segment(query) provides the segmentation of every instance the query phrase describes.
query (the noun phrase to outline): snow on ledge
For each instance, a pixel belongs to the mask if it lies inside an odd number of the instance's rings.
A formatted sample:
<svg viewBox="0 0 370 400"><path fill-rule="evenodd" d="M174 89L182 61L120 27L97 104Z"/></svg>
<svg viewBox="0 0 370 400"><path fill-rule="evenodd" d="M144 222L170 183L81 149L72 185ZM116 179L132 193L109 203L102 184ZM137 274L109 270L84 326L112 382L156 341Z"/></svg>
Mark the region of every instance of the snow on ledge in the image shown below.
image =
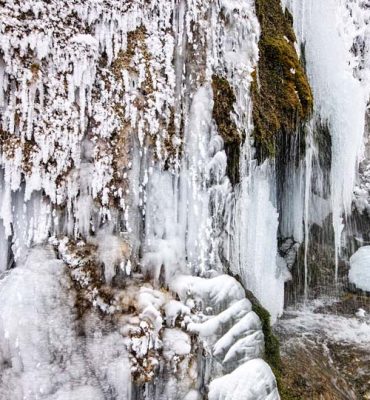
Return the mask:
<svg viewBox="0 0 370 400"><path fill-rule="evenodd" d="M209 398L211 400L227 400L232 399L237 400L279 400L280 398L276 385L276 381L270 367L261 359L254 359L244 364L231 373L220 378L213 380L210 385Z"/></svg>
<svg viewBox="0 0 370 400"><path fill-rule="evenodd" d="M370 246L364 246L359 249L350 259L349 281L353 284L359 289L370 292Z"/></svg>

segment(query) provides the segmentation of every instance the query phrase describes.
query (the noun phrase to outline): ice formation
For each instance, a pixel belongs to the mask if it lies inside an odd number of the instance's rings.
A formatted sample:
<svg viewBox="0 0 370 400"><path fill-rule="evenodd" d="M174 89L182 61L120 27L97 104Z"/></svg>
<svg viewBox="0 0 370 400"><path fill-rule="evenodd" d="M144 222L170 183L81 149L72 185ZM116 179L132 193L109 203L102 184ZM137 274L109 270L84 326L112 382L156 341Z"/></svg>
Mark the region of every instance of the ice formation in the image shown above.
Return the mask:
<svg viewBox="0 0 370 400"><path fill-rule="evenodd" d="M156 289L138 274L127 280L124 288L103 286L93 279L94 252L88 245L80 243L75 247L65 239L59 242L54 239L48 247L32 248L15 269L3 276L0 282L1 314L0 323L1 399L11 399L102 399L161 398L174 399L197 398L203 394L203 385L219 376L238 373L236 368L250 368L253 373L248 381L237 384L244 390L252 390L257 381L261 388L256 391L263 397L266 384L276 394L272 398L279 399L275 379L269 367L262 359L264 344L261 322L251 308L251 304L245 297L239 283L228 275L210 279L190 276L179 276L172 292ZM61 259L57 259L53 248L57 247ZM258 370L254 371L252 361L258 361ZM221 290L224 281L228 281L227 290ZM88 265L83 265L81 254L84 258ZM182 302L174 299L176 294Z"/></svg>
<svg viewBox="0 0 370 400"><path fill-rule="evenodd" d="M0 4L0 138L1 142L0 201L0 296L2 300L0 321L1 398L24 399L200 399L207 395L210 383L225 378L233 388L240 369L253 371L249 379L236 389L264 396L267 389L271 399L279 399L274 375L264 360L264 338L260 319L252 310L243 285L254 292L275 317L282 312L283 282L276 263L277 212L273 200L273 182L268 179L265 166L248 168L253 161L249 88L258 58L259 27L252 0L240 3L230 0L200 2L164 0L147 1L28 1L6 0ZM236 97L230 117L240 136L246 138L243 147L243 191L237 196L227 174L228 160L226 145L213 116L215 97L213 82L216 76L226 79ZM247 246L255 255L247 263L255 271L242 274L242 285L226 273L228 262L232 264L242 240L251 240L253 232L239 234L235 211L242 212L244 200L250 203L246 217L253 222L253 203L259 196L263 201L258 220L266 229ZM271 285L279 299L277 305L266 301L265 290ZM267 231L272 247L263 259L262 235ZM266 282L256 274L259 267L269 276ZM245 259L230 270L245 269Z"/></svg>
<svg viewBox="0 0 370 400"><path fill-rule="evenodd" d="M254 360L247 363L240 367L228 376L220 378L212 382L209 396L210 400L226 400L230 399L261 400L268 400L275 399L278 394L273 382L269 381L271 375L268 374L263 361L259 360ZM255 382L259 382L259 385L249 385L250 389L245 393L245 381L250 379Z"/></svg>
<svg viewBox="0 0 370 400"><path fill-rule="evenodd" d="M327 196L323 192L323 173L318 166L317 144L312 140L306 159L306 171L311 177L306 178L306 188L315 179L316 190L310 189L306 191L309 197L304 200L310 205L305 224L317 223L317 216L322 221L331 213L335 239L336 280L338 276L338 263L343 242L342 231L351 210L359 162L363 160L365 132L365 122L369 98L370 98L369 27L370 14L366 2L360 1L331 0L323 2L311 1L302 2L293 0L283 0L283 5L289 8L293 15L295 30L301 45L304 49L304 57L315 100L313 123L328 126L331 138L330 193L329 205ZM316 153L312 158L310 151Z"/></svg>
<svg viewBox="0 0 370 400"><path fill-rule="evenodd" d="M363 1L282 1L292 11L297 38L314 93L315 110L306 130L304 157L288 161L282 174L278 161L271 157L260 163L256 160L250 89L253 79L258 79L258 44L261 34L254 0L133 0L127 1L3 0L0 5L0 398L22 399L202 399L280 399L272 369L265 363L263 325L246 296L251 291L276 321L284 309L284 288L303 247L307 296L309 232L312 225L323 225L331 214L335 235L336 266L341 253L343 225L351 211L357 168L363 152L366 108L370 95L369 9ZM315 135L317 123L328 127L331 139L331 166L325 171L319 161L323 150ZM356 206L361 212L370 208L366 161L355 191ZM366 248L352 257L351 282L364 281ZM221 118L216 114L222 94L218 82L231 93L232 103ZM231 124L236 145L233 152L221 125L226 121ZM297 132L290 149L283 149L286 153L300 146Z"/></svg>
<svg viewBox="0 0 370 400"><path fill-rule="evenodd" d="M248 160L243 159L245 171L240 187L240 192L237 197L235 207L233 224L235 225L235 231L231 241L231 269L239 275L250 290L259 298L261 302L270 312L274 321L282 313L284 302L284 282L289 279L289 272L284 264L278 264L277 232L278 228L278 215L274 199L274 171L271 165L265 164L261 166L251 165L245 165Z"/></svg>
<svg viewBox="0 0 370 400"><path fill-rule="evenodd" d="M15 270L3 277L0 283L1 311L0 335L1 373L0 398L5 399L39 399L43 398L52 399L78 398L102 399L104 387L110 385L115 392L121 392L121 399L128 398L129 385L131 377L128 367L128 353L117 331L104 335L98 320L91 318L91 327L86 327L87 341L77 334L79 327L73 291L70 290L72 284L65 272L65 264L56 258L52 248L36 248L29 251L26 258ZM102 379L106 381L102 386Z"/></svg>

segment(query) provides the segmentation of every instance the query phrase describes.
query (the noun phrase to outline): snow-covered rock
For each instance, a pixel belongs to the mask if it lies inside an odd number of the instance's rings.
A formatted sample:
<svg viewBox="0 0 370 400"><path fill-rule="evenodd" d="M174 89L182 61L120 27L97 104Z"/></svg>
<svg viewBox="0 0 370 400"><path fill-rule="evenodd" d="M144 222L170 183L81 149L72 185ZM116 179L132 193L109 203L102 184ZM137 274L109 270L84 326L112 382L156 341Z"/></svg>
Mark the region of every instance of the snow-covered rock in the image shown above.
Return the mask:
<svg viewBox="0 0 370 400"><path fill-rule="evenodd" d="M350 262L349 281L356 286L356 288L369 292L370 292L370 246L363 246L350 258Z"/></svg>
<svg viewBox="0 0 370 400"><path fill-rule="evenodd" d="M253 360L244 364L229 375L216 379L211 383L210 387L209 400L273 400L280 399L273 374L269 366L262 360Z"/></svg>

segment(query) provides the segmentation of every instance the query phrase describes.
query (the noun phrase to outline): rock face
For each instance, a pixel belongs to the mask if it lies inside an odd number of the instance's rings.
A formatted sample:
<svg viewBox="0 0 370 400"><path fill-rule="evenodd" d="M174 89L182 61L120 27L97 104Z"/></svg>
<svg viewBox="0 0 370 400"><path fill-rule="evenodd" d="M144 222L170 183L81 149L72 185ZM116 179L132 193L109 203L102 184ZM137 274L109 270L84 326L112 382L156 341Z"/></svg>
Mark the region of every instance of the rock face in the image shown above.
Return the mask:
<svg viewBox="0 0 370 400"><path fill-rule="evenodd" d="M235 203L240 208L251 190L249 180L256 172L255 185L262 179L268 212L277 220L265 172L270 167L248 167L253 160L250 86L258 58L259 25L253 0L239 4L231 0L198 2L165 0L145 1L26 1L8 0L0 2L0 269L1 318L0 323L0 390L2 399L174 399L225 398L223 381L228 383L227 395L243 396L247 399L279 399L275 376L265 360L264 325L253 311L243 286L225 272L233 268L240 237L235 219ZM271 246L272 259L265 257L271 285L277 283L278 307L270 309L275 319L282 311L283 277L275 264L276 248ZM243 285L264 294L260 282L242 278ZM250 377L241 384L238 377L246 372ZM267 296L258 297L267 307ZM244 198L238 194L243 181ZM269 238L275 242L276 229Z"/></svg>
<svg viewBox="0 0 370 400"><path fill-rule="evenodd" d="M348 294L336 300L331 299L321 300L299 309L288 309L286 318L279 321L276 330L281 339L282 364L284 387L289 388L292 399L313 399L320 398L329 400L334 399L367 399L370 393L368 364L370 355L368 345L370 330L369 316L370 306L369 297Z"/></svg>
<svg viewBox="0 0 370 400"><path fill-rule="evenodd" d="M314 100L313 115L306 134L304 162L297 159L297 142L283 147L292 160L287 168L280 168L282 177L280 182L281 214L280 233L283 241L290 237L302 245L292 272L294 280L290 293L291 297L303 295L307 298L325 294L334 295L339 287L347 287L348 259L365 242L368 234L368 219L366 215L366 169L368 155L363 149L368 140L367 107L370 96L369 71L369 9L363 1L330 1L323 3L308 1L303 4L294 0L282 2L293 15L294 27L301 49ZM334 24L328 23L327 16L336 14ZM280 159L281 166L287 157L283 155Z"/></svg>

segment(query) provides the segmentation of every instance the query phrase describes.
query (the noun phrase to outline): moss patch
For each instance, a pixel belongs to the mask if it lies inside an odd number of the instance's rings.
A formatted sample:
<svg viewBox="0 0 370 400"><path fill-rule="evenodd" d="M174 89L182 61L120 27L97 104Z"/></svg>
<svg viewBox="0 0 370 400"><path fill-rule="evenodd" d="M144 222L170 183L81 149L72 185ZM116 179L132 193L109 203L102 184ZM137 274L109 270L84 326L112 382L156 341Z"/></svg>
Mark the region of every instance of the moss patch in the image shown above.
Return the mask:
<svg viewBox="0 0 370 400"><path fill-rule="evenodd" d="M252 310L257 314L261 321L265 344L265 353L264 358L271 368L276 378L278 389L282 400L304 400L295 395L291 389L284 384L283 377L284 373L280 353L280 342L273 332L270 321L270 314L260 303L253 293L245 289L246 297L252 302Z"/></svg>
<svg viewBox="0 0 370 400"><path fill-rule="evenodd" d="M252 309L257 315L261 321L262 325L262 330L264 335L265 349L264 359L270 366L275 376L281 400L304 400L304 398L299 396L287 382L285 369L280 354L280 342L274 333L271 326L269 312L261 305L259 301L250 290L246 289L239 275L231 272L229 263L225 260L223 260L226 267L225 273L231 276L238 281L244 290L246 298L252 303Z"/></svg>
<svg viewBox="0 0 370 400"><path fill-rule="evenodd" d="M232 184L238 183L240 179L239 170L240 148L243 138L231 117L231 113L236 100L234 92L227 79L217 75L212 75L212 86L214 99L213 118L217 125L219 134L223 138L227 157L227 174Z"/></svg>
<svg viewBox="0 0 370 400"><path fill-rule="evenodd" d="M251 301L252 305L252 309L258 316L261 320L265 343L265 360L270 366L270 367L275 369L280 370L281 366L280 350L280 346L278 338L274 334L271 327L270 320L270 315L268 311L262 306L258 300L251 291L245 289L246 297Z"/></svg>
<svg viewBox="0 0 370 400"><path fill-rule="evenodd" d="M312 92L302 64L298 57L294 45L296 40L292 25L292 15L288 12L283 13L279 0L256 0L256 11L261 27L261 35L259 45L260 56L258 66L258 75L255 71L252 87L254 134L258 160L262 161L267 157L275 156L275 141L278 133L290 134L295 132L300 121L306 121L312 112L313 102Z"/></svg>
<svg viewBox="0 0 370 400"><path fill-rule="evenodd" d="M352 345L334 342L330 340L323 340L319 333L305 337L301 335L290 334L289 331L285 331L282 337L284 349L284 354L282 362L284 374L283 376L284 386L290 390L290 397L284 397L283 393L280 398L291 400L303 400L314 399L333 400L364 399L368 398L370 385L368 377L368 369L369 351L365 348Z"/></svg>

